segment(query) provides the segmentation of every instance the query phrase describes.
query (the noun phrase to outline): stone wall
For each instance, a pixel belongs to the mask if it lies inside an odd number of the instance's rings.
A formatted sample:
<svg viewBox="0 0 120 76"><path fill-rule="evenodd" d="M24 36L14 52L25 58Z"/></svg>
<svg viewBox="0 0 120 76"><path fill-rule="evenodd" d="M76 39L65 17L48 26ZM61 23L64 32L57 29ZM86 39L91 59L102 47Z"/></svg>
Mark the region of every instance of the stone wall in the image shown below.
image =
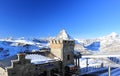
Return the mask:
<svg viewBox="0 0 120 76"><path fill-rule="evenodd" d="M25 59L25 56L23 55L18 55L18 60L13 60L12 62L12 66L11 67L7 67L8 76L38 76L45 72L46 72L47 75L45 76L53 76L51 74L52 70L56 70L59 74L60 72L60 61L52 61L42 64L34 64L30 63L30 60Z"/></svg>
<svg viewBox="0 0 120 76"><path fill-rule="evenodd" d="M65 70L66 72L65 68L67 65L72 64L74 65L74 47L75 43L74 40L61 40L57 39L59 40L51 40L50 43L51 53L52 53L57 57L61 59L62 63L61 67L62 71L62 76L65 76Z"/></svg>
<svg viewBox="0 0 120 76"><path fill-rule="evenodd" d="M54 55L62 60L63 60L62 52L63 46L63 41L59 40L51 40L50 43L51 53L54 54Z"/></svg>
<svg viewBox="0 0 120 76"><path fill-rule="evenodd" d="M64 57L63 61L65 66L69 64L74 64L74 46L75 44L73 40L67 41L68 40L64 40L63 43L63 59Z"/></svg>

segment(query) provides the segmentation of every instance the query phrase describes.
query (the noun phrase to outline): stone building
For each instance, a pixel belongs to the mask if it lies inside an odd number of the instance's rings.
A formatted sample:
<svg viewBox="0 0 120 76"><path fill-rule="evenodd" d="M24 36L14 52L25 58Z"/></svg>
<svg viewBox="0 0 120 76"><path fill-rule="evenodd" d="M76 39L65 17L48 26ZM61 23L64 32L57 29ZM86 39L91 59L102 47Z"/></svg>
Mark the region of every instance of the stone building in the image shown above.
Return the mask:
<svg viewBox="0 0 120 76"><path fill-rule="evenodd" d="M71 76L75 75L78 76L79 74L79 53L75 55L74 53L74 49L75 41L71 39L69 39L66 32L64 31L66 30L62 30L60 33L61 35L59 39L59 35L57 38L50 40L50 50L45 51L33 52L21 53L16 56L11 57L7 59L0 61L0 76Z"/></svg>

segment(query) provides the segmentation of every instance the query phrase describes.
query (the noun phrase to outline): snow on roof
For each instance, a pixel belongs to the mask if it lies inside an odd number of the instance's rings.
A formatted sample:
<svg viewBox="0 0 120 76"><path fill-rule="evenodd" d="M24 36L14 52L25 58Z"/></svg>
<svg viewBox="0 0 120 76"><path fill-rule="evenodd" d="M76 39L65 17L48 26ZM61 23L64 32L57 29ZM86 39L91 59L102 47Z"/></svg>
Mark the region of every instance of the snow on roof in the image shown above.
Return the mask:
<svg viewBox="0 0 120 76"><path fill-rule="evenodd" d="M43 56L39 54L28 54L30 55L26 55L26 59L31 59L31 63L36 64L41 64L51 62L52 62L56 59L53 59Z"/></svg>

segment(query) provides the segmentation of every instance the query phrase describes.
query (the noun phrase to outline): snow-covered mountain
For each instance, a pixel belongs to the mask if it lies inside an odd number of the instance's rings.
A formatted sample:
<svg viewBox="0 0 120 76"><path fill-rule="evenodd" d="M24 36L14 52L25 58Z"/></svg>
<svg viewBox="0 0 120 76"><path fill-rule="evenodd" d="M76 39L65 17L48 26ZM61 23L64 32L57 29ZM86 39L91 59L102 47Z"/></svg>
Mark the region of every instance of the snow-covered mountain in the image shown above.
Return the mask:
<svg viewBox="0 0 120 76"><path fill-rule="evenodd" d="M101 37L99 37L95 39L84 39L80 40L82 39L77 39L79 43L80 42L82 45L81 44L82 48L83 49L85 49L86 52L86 50L90 52L88 53L92 52L93 54L93 52L102 53L111 53L120 52L120 39L119 34L118 34L114 32L111 33L111 34ZM79 48L80 50L78 51L84 51L85 50L82 50ZM79 47L81 46L77 46Z"/></svg>
<svg viewBox="0 0 120 76"><path fill-rule="evenodd" d="M42 48L48 48L48 44L47 40L35 39L28 40L24 39L0 39L0 60L17 54L20 52L23 52L36 51L40 50Z"/></svg>
<svg viewBox="0 0 120 76"><path fill-rule="evenodd" d="M74 39L65 31L67 30L62 29L56 38L56 39L60 39L67 40Z"/></svg>
<svg viewBox="0 0 120 76"><path fill-rule="evenodd" d="M114 52L115 53L120 51L120 38L118 34L114 32L106 36L101 37L94 39L77 39L72 37L63 29L56 37L52 37L39 39L35 38L31 39L27 39L23 38L14 39L10 37L11 38L6 38L0 39L0 60L5 58L11 56L15 55L20 52L31 51L37 51L41 49L42 48L49 48L49 40L52 39L58 39L71 40L71 39L73 40L74 39L76 44L75 46L75 50L79 51L83 54L102 53L110 53Z"/></svg>

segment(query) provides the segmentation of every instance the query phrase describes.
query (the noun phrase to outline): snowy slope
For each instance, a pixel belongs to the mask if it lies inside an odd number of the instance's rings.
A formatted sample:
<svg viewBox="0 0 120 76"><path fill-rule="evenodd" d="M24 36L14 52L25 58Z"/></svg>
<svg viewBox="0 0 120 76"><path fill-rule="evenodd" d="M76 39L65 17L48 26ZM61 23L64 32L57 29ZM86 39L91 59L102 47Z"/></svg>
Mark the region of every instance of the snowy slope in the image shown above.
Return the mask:
<svg viewBox="0 0 120 76"><path fill-rule="evenodd" d="M83 46L88 50L99 51L100 46L100 42L94 42L89 45L87 46Z"/></svg>
<svg viewBox="0 0 120 76"><path fill-rule="evenodd" d="M111 33L111 34L101 37L93 39L77 39L79 43L83 44L80 46L83 46L82 49L85 49L90 52L91 51L99 51L100 53L105 52L109 53L110 51L110 53L113 52L119 52L120 50L120 39L119 34L118 34L114 32ZM81 51L83 50L78 50ZM80 47L79 45L78 47Z"/></svg>
<svg viewBox="0 0 120 76"><path fill-rule="evenodd" d="M36 51L37 51L42 48L48 48L48 43L41 40L40 40L41 42L38 41L39 39L36 39L37 41L31 39L32 40L18 39L11 40L9 39L0 39L0 60L11 56L15 55L20 52Z"/></svg>

